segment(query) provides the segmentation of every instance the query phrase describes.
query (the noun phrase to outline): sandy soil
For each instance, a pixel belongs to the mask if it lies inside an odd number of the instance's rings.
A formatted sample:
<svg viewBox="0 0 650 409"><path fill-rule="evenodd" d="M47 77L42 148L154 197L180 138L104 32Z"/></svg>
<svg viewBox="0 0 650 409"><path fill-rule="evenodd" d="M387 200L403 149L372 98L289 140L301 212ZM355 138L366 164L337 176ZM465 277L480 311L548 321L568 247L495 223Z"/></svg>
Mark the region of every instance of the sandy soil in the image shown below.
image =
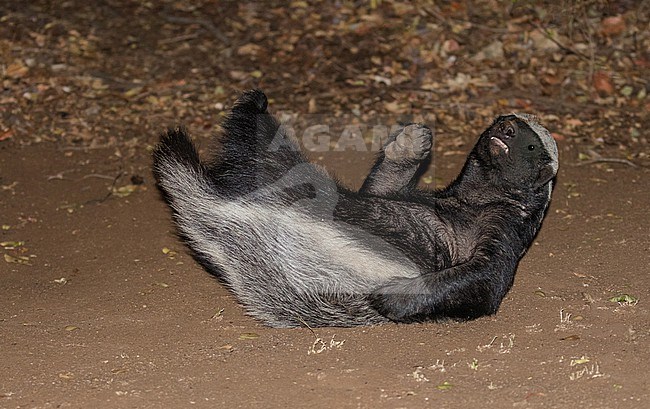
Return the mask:
<svg viewBox="0 0 650 409"><path fill-rule="evenodd" d="M129 197L102 200L113 181L87 175L117 174L119 170L107 151L62 151L50 145L24 148L4 145L0 153L3 181L18 182L2 194L2 223L12 226L1 234L2 241L25 241L29 265L2 264L0 407L188 407L191 403L205 407L426 407L470 407L488 403L495 407L523 406L604 408L621 407L643 408L650 400L650 383L643 365L649 361L648 334L650 287L647 206L650 202L648 172L614 167L611 172L593 168L562 167L552 207L536 243L520 265L517 280L497 316L468 323L401 325L351 329L268 329L243 314L231 295L196 264L173 234L168 212L149 178L147 157L135 165L147 181ZM343 178L359 184L362 173L340 167ZM625 293L640 300L632 306L608 300Z"/></svg>
<svg viewBox="0 0 650 409"><path fill-rule="evenodd" d="M580 154L593 148L592 133L578 129L558 136L562 165L552 204L538 239L520 264L515 283L496 316L465 323L398 325L349 329L268 329L246 315L228 291L195 263L175 235L168 210L151 180L149 149L161 130L180 121L189 125L205 151L220 114L240 89L257 85L254 79L235 81L241 74L215 68L215 60L235 53L227 54L223 46L208 47L218 35L183 2L164 2L164 10L125 1L99 2L94 6L75 1L58 3L9 1L3 13L0 48L3 59L0 140L0 284L0 408L146 408L150 407L267 408L320 407L325 408L460 408L465 407L650 408L650 229L649 225L650 171L642 164L580 162ZM380 84L381 90L364 90L376 112L396 119L398 113L379 109L392 97L410 98L413 106L435 106L439 138L433 166L425 176L439 185L456 175L477 133L466 133L467 128L488 126L492 109L513 110L514 106L491 106L487 113L479 110L490 97L488 92L466 104L432 102ZM596 129L617 129L616 138L598 144L599 153L608 156L639 159L647 158L647 140L630 130L647 128L648 118L639 114L636 126L625 123L644 106L579 105L544 94L543 103L526 107L550 121L553 133L569 116ZM322 76L310 95L305 78L287 78L280 67L264 73L274 108L311 112L310 99L334 101L342 110L364 108L335 63L329 94ZM327 152L313 156L351 186L359 186L372 160L371 153ZM223 31L240 46L255 38L255 33ZM276 10L268 18L270 31L282 14ZM522 92L508 89L501 94L515 97ZM289 93L287 82L302 83ZM257 63L241 68L253 73ZM326 107L320 118L332 118ZM110 80L120 76L132 82Z"/></svg>

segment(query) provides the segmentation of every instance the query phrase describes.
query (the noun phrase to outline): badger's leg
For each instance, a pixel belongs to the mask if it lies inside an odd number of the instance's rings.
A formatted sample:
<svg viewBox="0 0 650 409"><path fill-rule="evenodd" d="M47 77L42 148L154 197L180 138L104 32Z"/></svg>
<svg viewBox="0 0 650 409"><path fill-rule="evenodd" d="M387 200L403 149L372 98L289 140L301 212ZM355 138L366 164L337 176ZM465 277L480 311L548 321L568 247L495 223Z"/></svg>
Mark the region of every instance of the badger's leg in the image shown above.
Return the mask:
<svg viewBox="0 0 650 409"><path fill-rule="evenodd" d="M250 193L258 189L276 182L293 169L302 167L307 161L300 151L296 142L267 110L268 100L261 90L252 90L243 93L233 106L222 125L223 132L219 140L219 152L207 166L207 176L221 194L241 195Z"/></svg>
<svg viewBox="0 0 650 409"><path fill-rule="evenodd" d="M502 300L512 285L517 264L516 252L506 251L501 247L504 232L497 230L496 235L485 236L483 243L479 245L474 256L465 262L440 271L434 271L410 278L397 278L374 290L369 297L370 304L382 315L396 322L409 322L446 319L466 320L496 313Z"/></svg>
<svg viewBox="0 0 650 409"><path fill-rule="evenodd" d="M432 131L427 127L420 124L409 124L391 136L361 188L359 193L385 197L406 195L414 189L421 172L425 170L430 158L430 154L432 143Z"/></svg>

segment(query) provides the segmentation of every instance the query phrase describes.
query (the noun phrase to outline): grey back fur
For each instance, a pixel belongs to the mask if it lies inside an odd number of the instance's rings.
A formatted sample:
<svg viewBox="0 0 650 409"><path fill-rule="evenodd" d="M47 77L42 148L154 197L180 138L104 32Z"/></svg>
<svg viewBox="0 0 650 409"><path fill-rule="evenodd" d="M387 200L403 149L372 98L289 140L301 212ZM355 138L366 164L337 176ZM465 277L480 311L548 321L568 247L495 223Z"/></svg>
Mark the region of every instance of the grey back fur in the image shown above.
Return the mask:
<svg viewBox="0 0 650 409"><path fill-rule="evenodd" d="M176 222L180 232L194 251L213 265L218 266L222 278L252 315L274 327L289 327L304 324L312 326L333 325L364 325L389 321L370 307L365 299L370 290L396 277L414 277L420 274L418 268L398 250L383 240L349 224L332 220L333 205L337 202L337 187L324 172L310 164L303 164L276 183L234 200L221 197L207 183L201 169L196 170L173 157L167 157L157 165L161 187L171 194L171 205L176 215ZM284 188L304 182L308 174L312 185L321 187L314 199L304 200L290 207L274 205L275 196Z"/></svg>

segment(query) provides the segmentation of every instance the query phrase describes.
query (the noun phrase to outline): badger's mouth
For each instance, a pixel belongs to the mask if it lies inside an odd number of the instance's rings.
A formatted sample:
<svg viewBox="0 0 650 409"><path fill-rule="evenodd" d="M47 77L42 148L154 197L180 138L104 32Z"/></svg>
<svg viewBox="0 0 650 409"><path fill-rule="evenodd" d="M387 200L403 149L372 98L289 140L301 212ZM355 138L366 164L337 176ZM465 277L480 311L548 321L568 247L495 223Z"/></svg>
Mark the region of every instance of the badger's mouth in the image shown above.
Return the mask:
<svg viewBox="0 0 650 409"><path fill-rule="evenodd" d="M491 149L493 153L493 154L497 154L501 152L501 151L507 155L509 151L509 147L500 139L498 137L492 136L491 139Z"/></svg>

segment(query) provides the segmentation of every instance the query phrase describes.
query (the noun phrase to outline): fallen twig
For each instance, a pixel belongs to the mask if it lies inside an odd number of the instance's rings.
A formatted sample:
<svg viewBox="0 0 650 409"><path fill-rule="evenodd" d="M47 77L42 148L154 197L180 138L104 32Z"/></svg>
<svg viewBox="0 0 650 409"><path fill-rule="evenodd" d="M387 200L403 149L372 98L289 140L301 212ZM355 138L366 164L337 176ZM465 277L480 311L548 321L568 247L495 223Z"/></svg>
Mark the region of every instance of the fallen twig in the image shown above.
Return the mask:
<svg viewBox="0 0 650 409"><path fill-rule="evenodd" d="M558 47L566 52L576 55L588 61L592 61L593 59L583 53L570 47L565 45L553 37L552 33L548 31L545 27L543 27L538 23L534 23L532 24L550 40L558 46Z"/></svg>
<svg viewBox="0 0 650 409"><path fill-rule="evenodd" d="M182 24L195 24L199 25L203 27L219 40L226 44L229 44L229 39L220 31L209 21L205 19L195 18L190 18L173 16L165 15L164 19L171 23Z"/></svg>
<svg viewBox="0 0 650 409"><path fill-rule="evenodd" d="M123 174L124 173L121 169L119 172L114 178L108 193L103 197L99 199L93 199L88 201L83 204L87 205L93 203L102 203L108 199L113 195L116 184L119 179Z"/></svg>
<svg viewBox="0 0 650 409"><path fill-rule="evenodd" d="M575 166L580 166L589 165L597 163L617 163L627 165L636 168L640 167L632 162L626 159L614 158L595 158L597 159L588 160L577 163Z"/></svg>
<svg viewBox="0 0 650 409"><path fill-rule="evenodd" d="M178 42L182 42L194 39L198 37L198 35L194 33L192 33L171 38L163 39L158 41L158 45L166 45Z"/></svg>
<svg viewBox="0 0 650 409"><path fill-rule="evenodd" d="M113 176L98 174L90 174L83 176L82 179L93 178L98 178L102 179L115 180L115 177Z"/></svg>

